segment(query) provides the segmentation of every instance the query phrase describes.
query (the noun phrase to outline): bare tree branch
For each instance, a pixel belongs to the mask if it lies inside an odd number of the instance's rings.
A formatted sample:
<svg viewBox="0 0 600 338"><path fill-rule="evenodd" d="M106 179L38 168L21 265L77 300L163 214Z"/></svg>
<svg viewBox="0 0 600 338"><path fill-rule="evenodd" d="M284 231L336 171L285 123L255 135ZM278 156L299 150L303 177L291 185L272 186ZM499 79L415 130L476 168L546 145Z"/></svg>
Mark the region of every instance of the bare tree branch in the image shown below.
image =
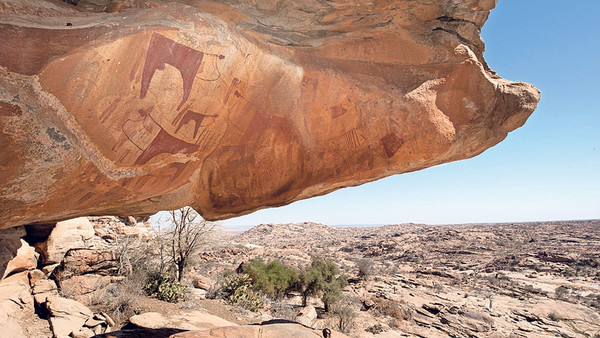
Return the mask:
<svg viewBox="0 0 600 338"><path fill-rule="evenodd" d="M168 243L171 262L176 269L177 277L180 282L182 281L185 269L192 255L205 243L210 234L216 227L217 223L206 221L192 208L187 206L176 210L169 211L170 218L168 226L168 231L162 232L158 235L161 239L161 243ZM161 260L161 268L163 263Z"/></svg>

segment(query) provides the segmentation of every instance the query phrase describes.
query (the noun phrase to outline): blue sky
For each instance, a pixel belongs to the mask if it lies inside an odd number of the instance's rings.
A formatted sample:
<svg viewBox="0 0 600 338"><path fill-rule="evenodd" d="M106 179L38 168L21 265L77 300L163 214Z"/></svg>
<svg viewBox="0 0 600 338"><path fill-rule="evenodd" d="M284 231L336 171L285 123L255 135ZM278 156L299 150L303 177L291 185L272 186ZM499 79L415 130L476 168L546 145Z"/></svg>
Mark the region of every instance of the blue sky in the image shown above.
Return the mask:
<svg viewBox="0 0 600 338"><path fill-rule="evenodd" d="M600 31L597 27L597 16L600 11L600 1L592 0L572 2L555 0L533 1L499 0L482 32L486 45L485 58L491 68L507 79L533 83L543 94L537 109L523 127L511 133L503 142L474 158L443 165L408 174L397 175L357 187L339 190L328 195L300 201L284 207L261 210L246 216L223 221L227 228L252 226L262 223L278 223L312 221L330 225L353 224L391 224L408 222L436 224L591 219L600 218L600 81Z"/></svg>

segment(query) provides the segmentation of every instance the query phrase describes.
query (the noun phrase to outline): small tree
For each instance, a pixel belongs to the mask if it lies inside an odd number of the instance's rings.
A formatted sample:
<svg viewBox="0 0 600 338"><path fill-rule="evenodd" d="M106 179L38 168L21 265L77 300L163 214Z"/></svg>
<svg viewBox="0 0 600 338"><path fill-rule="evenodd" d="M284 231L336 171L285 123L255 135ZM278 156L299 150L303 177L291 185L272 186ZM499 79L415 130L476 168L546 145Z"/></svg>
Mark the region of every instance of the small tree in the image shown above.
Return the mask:
<svg viewBox="0 0 600 338"><path fill-rule="evenodd" d="M215 229L217 223L206 221L192 208L187 206L176 210L169 211L170 216L165 229L159 228L157 232L157 240L159 244L160 264L160 271L163 272L165 263L166 256L168 255L171 263L174 265L177 279L180 283L183 279L185 270L189 262L190 258L206 241L211 232Z"/></svg>
<svg viewBox="0 0 600 338"><path fill-rule="evenodd" d="M252 284L254 289L261 292L274 299L281 299L297 281L298 275L295 269L286 267L278 260L274 260L266 264L260 259L253 259L243 268L243 272L249 275L252 280Z"/></svg>
<svg viewBox="0 0 600 338"><path fill-rule="evenodd" d="M329 311L332 305L339 300L341 294L341 290L346 284L346 278L343 276L338 276L339 270L335 263L329 260L317 257L312 260L311 265L305 268L301 273L299 277L298 288L303 297L303 306L307 305L308 298L321 295L324 303L325 311Z"/></svg>
<svg viewBox="0 0 600 338"><path fill-rule="evenodd" d="M342 290L347 284L347 280L344 276L340 276L330 280L330 281L325 283L322 294L321 299L324 304L324 308L326 312L331 312L332 306L336 304L341 298Z"/></svg>

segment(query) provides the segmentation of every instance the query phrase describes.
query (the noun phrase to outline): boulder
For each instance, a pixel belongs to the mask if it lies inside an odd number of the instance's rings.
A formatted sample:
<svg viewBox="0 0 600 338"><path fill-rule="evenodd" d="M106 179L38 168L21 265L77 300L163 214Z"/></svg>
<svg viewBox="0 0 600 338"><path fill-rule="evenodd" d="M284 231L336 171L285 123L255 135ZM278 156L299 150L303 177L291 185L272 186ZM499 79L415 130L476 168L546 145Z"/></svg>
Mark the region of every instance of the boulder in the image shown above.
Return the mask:
<svg viewBox="0 0 600 338"><path fill-rule="evenodd" d="M26 272L20 272L12 275L0 281L0 336L5 337L15 337L17 338L26 337L19 321L25 309L29 308L29 312L33 313L33 304L29 284L29 280Z"/></svg>
<svg viewBox="0 0 600 338"><path fill-rule="evenodd" d="M129 241L131 245L135 245L140 244L136 241L146 241L154 237L154 234L151 228L145 223L143 221L137 222L137 220L131 216L124 220L119 217L113 216L97 216L88 218L94 227L95 235L109 242L116 241L118 237L122 241Z"/></svg>
<svg viewBox="0 0 600 338"><path fill-rule="evenodd" d="M85 217L81 217L56 223L49 236L46 240L35 245L42 254L42 262L44 265L60 263L68 250L76 248L88 248L91 244L92 237L94 236L94 230L89 220Z"/></svg>
<svg viewBox="0 0 600 338"><path fill-rule="evenodd" d="M49 297L58 296L58 289L56 284L53 280L45 279L41 279L33 285L32 291L34 298L36 304L41 307L44 305Z"/></svg>
<svg viewBox="0 0 600 338"><path fill-rule="evenodd" d="M227 326L235 326L236 324L215 316L196 310L182 310L171 312L167 315L163 315L155 312L149 312L133 316L128 321L136 327L148 329L171 328L186 330L196 330Z"/></svg>
<svg viewBox="0 0 600 338"><path fill-rule="evenodd" d="M40 255L40 254L35 251L35 248L31 247L25 240L21 239L21 247L17 251L16 256L11 259L6 266L3 278L9 275L9 274L29 270L37 268L37 261Z"/></svg>
<svg viewBox="0 0 600 338"><path fill-rule="evenodd" d="M213 280L209 278L204 276L198 275L199 276L194 276L192 283L192 285L196 288L202 289L205 290L209 290L212 285L214 284Z"/></svg>
<svg viewBox="0 0 600 338"><path fill-rule="evenodd" d="M20 238L21 246L17 251L16 256L14 257L7 263L3 278L12 273L22 272L23 271L35 269L37 266L39 255L35 250L35 248L30 246L25 240L21 239Z"/></svg>
<svg viewBox="0 0 600 338"><path fill-rule="evenodd" d="M129 323L136 326L141 328L145 328L154 329L164 327L168 327L168 321L166 317L159 313L153 312L147 312L139 315L135 315L129 318Z"/></svg>
<svg viewBox="0 0 600 338"><path fill-rule="evenodd" d="M308 305L300 310L296 318L296 321L302 324L310 327L314 326L315 323L317 318L317 314L316 310L312 305Z"/></svg>
<svg viewBox="0 0 600 338"><path fill-rule="evenodd" d="M96 250L90 249L72 249L67 252L59 266L55 270L56 279L60 281L76 276L87 274L93 274L105 276L114 276L118 275L119 265L118 259L114 251L100 249Z"/></svg>
<svg viewBox="0 0 600 338"><path fill-rule="evenodd" d="M96 335L94 331L93 332L90 328L84 327L81 328L81 329L72 332L71 335L72 338L88 338Z"/></svg>
<svg viewBox="0 0 600 338"><path fill-rule="evenodd" d="M29 282L31 287L32 287L39 281L46 278L46 276L43 271L37 269L33 269L28 272Z"/></svg>
<svg viewBox="0 0 600 338"><path fill-rule="evenodd" d="M49 311L51 328L55 337L67 337L73 332L79 331L93 314L91 310L79 302L58 296L50 296L46 302L46 307Z"/></svg>
<svg viewBox="0 0 600 338"><path fill-rule="evenodd" d="M104 5L80 8L52 0L0 1L0 144L4 144L0 159L0 227L49 222L92 214L145 215L190 204L210 221L249 213L268 206L277 206L386 177L478 155L503 140L509 132L523 125L539 102L539 91L529 84L504 80L490 69L483 58L484 44L479 35L495 0L379 1L358 4L344 0L318 1L240 1L194 0L150 2L101 0ZM46 256L46 263L59 261L61 249ZM128 12L101 13L85 12L92 10Z"/></svg>
<svg viewBox="0 0 600 338"><path fill-rule="evenodd" d="M33 298L31 293L31 289L27 272L21 272L12 275L0 281L0 303L9 302L16 304L20 308L22 308L33 305Z"/></svg>
<svg viewBox="0 0 600 338"><path fill-rule="evenodd" d="M61 293L85 305L89 304L96 299L101 299L106 288L114 279L110 276L106 276L91 274L88 275L76 276L63 280L59 281Z"/></svg>
<svg viewBox="0 0 600 338"><path fill-rule="evenodd" d="M14 227L16 228L0 229L0 276L4 276L8 274L6 271L9 263L17 254L18 250L22 247L21 237L25 236L26 232L24 227Z"/></svg>
<svg viewBox="0 0 600 338"><path fill-rule="evenodd" d="M222 337L226 338L231 337L251 337L272 338L287 337L310 338L323 338L322 330L314 330L300 324L291 322L272 322L264 322L258 325L248 325L223 327L199 331L191 331L178 333L170 336L174 338L201 338ZM331 330L331 334L330 338L347 338L348 336L336 331Z"/></svg>

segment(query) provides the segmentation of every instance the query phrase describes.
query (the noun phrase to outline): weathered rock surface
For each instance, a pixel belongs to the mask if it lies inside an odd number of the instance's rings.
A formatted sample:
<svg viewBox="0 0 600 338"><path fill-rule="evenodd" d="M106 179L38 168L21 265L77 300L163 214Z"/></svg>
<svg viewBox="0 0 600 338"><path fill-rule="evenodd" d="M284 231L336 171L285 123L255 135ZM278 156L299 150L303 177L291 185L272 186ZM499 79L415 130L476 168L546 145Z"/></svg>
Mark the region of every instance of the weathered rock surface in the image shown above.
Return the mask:
<svg viewBox="0 0 600 338"><path fill-rule="evenodd" d="M207 313L195 310L183 310L176 313L171 313L167 316L154 312L149 312L138 315L132 316L129 320L130 323L140 328L152 329L167 328L172 328L186 330L194 330L207 329L226 326L235 326L236 324L215 316L211 315Z"/></svg>
<svg viewBox="0 0 600 338"><path fill-rule="evenodd" d="M230 326L200 331L190 331L174 334L172 338L190 338L231 337L251 337L272 338L287 337L310 338L322 338L321 330L314 330L300 324L290 322L288 323L276 323L264 322L259 325ZM348 336L336 331L331 330L331 338L343 338Z"/></svg>
<svg viewBox="0 0 600 338"><path fill-rule="evenodd" d="M4 229L0 230L0 277L5 276L8 274L7 270L9 263L16 257L17 253L22 246L21 236L22 237L26 235L25 227L16 227L9 229Z"/></svg>
<svg viewBox="0 0 600 338"><path fill-rule="evenodd" d="M22 310L26 308L33 309L33 299L30 292L29 278L27 272L21 272L12 275L0 281L0 336L13 337L25 337L22 326L17 321L23 314Z"/></svg>
<svg viewBox="0 0 600 338"><path fill-rule="evenodd" d="M322 194L397 174L474 156L504 139L507 133L521 126L536 107L540 93L531 85L503 80L488 68L483 58L484 45L478 34L496 0L388 1L358 3L343 1L195 1L173 2L111 1L82 9L118 11L136 5L154 8L135 8L116 13L91 13L51 0L0 0L0 172L0 227L65 219L90 214L137 215L192 205L207 219L221 219Z"/></svg>
<svg viewBox="0 0 600 338"><path fill-rule="evenodd" d="M317 318L317 314L316 310L312 305L308 305L300 310L295 320L300 323L307 326L312 327L314 324Z"/></svg>
<svg viewBox="0 0 600 338"><path fill-rule="evenodd" d="M10 274L34 269L37 267L37 262L40 254L36 252L34 248L29 245L25 240L21 239L21 247L17 251L16 256L7 263L6 269L4 273L3 278Z"/></svg>
<svg viewBox="0 0 600 338"><path fill-rule="evenodd" d="M47 239L43 242L37 244L36 246L42 254L42 262L44 265L60 263L67 252L71 249L84 248L88 248L95 233L91 224L86 217L81 217L56 223Z"/></svg>
<svg viewBox="0 0 600 338"><path fill-rule="evenodd" d="M50 320L52 331L56 337L68 337L73 331L79 331L93 314L87 307L77 301L57 296L52 296L47 299L46 303L46 307L51 315Z"/></svg>

